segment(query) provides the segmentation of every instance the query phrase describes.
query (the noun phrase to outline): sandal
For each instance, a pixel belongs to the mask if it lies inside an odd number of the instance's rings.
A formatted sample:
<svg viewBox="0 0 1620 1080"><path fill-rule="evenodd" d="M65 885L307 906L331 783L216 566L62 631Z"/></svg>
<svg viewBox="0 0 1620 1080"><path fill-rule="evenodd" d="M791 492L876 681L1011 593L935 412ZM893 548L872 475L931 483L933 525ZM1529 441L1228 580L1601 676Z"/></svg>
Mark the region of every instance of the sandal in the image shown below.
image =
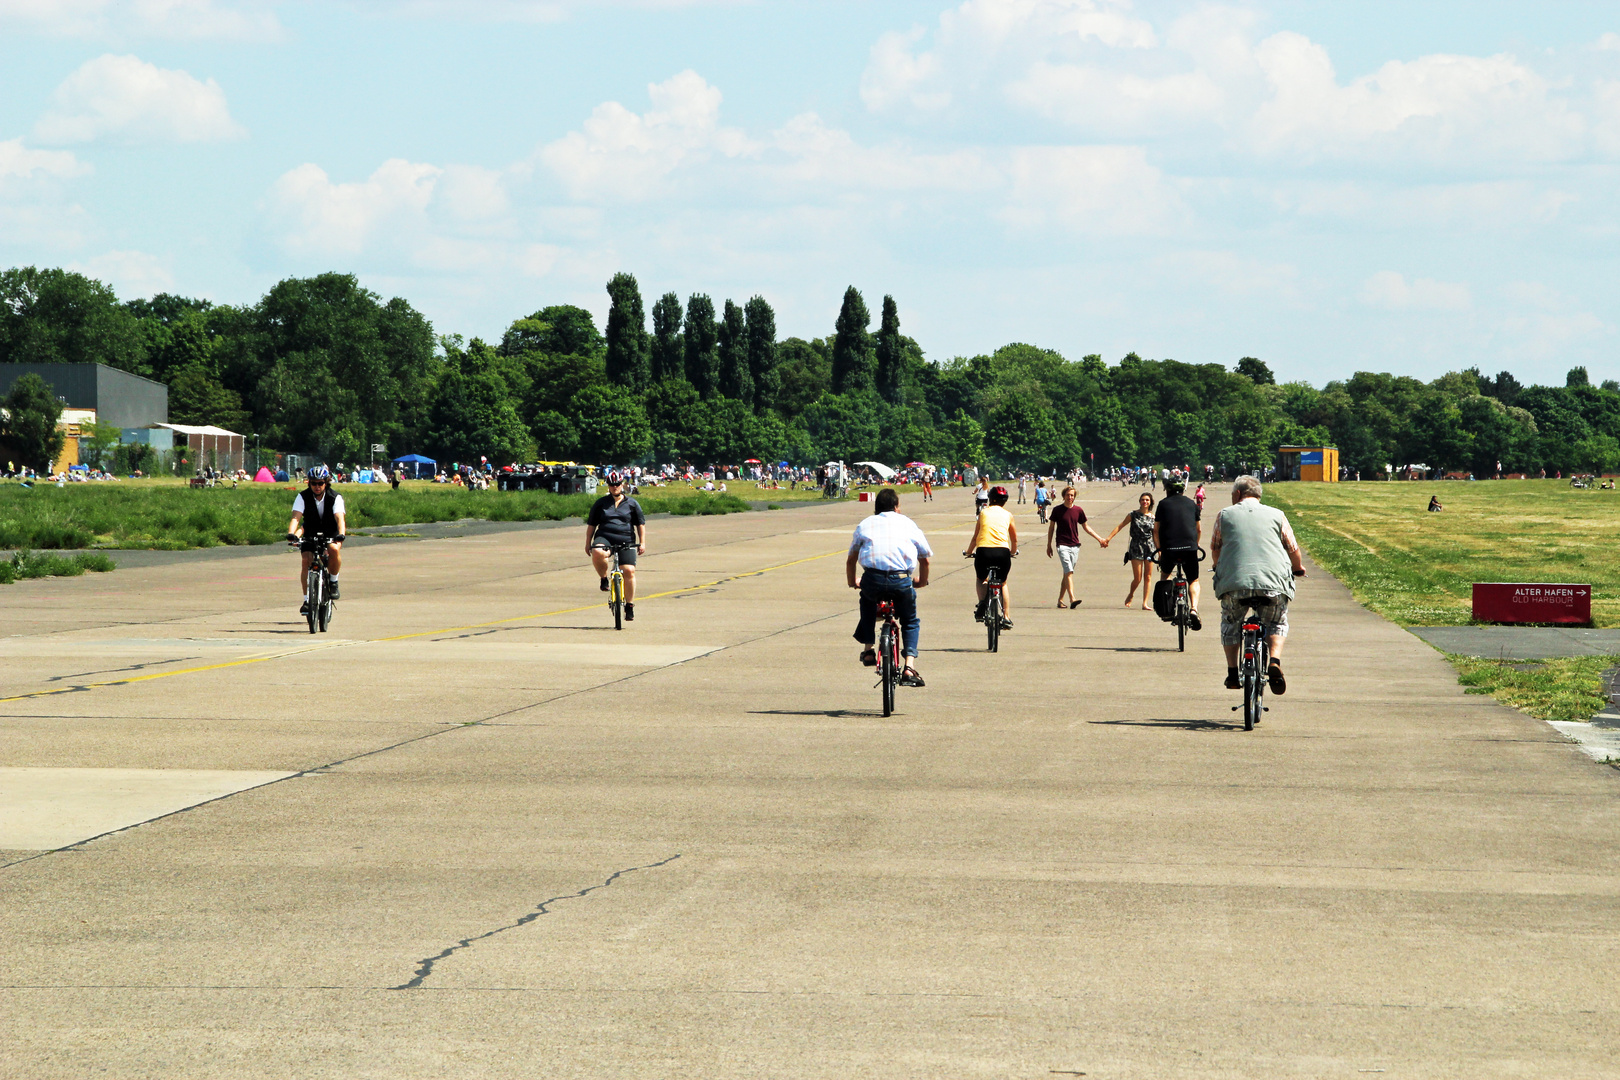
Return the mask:
<svg viewBox="0 0 1620 1080"><path fill-rule="evenodd" d="M926 684L917 672L908 665L902 673L899 683L900 685L910 687L924 687Z"/></svg>
<svg viewBox="0 0 1620 1080"><path fill-rule="evenodd" d="M877 663L877 656L874 648L867 648L860 656L860 661L864 666L875 667Z"/></svg>

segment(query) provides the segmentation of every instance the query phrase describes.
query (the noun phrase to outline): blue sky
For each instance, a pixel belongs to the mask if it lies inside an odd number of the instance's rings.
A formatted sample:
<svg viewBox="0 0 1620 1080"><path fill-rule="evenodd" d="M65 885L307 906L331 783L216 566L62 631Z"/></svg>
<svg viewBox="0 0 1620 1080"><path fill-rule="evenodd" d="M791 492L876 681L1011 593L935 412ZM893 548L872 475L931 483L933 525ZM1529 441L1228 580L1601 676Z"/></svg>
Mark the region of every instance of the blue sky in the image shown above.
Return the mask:
<svg viewBox="0 0 1620 1080"><path fill-rule="evenodd" d="M287 275L350 270L380 294L405 296L443 332L495 338L512 319L559 301L606 312L605 280L619 269L636 273L645 294L766 295L784 335L828 334L845 286L897 297L904 326L933 358L976 354L1015 340L1116 360L1125 353L1227 364L1257 354L1283 377L1320 383L1365 369L1433 376L1470 365L1557 384L1578 363L1599 379L1620 377L1616 239L1620 231L1620 5L1576 2L1128 3L1111 0L822 1L622 0L0 0L0 264L68 265L110 281L124 297L171 291L242 304Z"/></svg>

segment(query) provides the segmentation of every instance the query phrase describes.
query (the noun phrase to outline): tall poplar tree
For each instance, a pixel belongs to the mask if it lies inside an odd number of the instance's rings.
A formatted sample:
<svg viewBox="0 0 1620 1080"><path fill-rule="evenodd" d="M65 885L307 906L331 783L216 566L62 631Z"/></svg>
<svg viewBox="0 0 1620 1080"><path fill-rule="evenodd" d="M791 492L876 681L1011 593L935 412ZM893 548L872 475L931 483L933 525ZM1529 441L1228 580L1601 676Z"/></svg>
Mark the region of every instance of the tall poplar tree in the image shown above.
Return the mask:
<svg viewBox="0 0 1620 1080"><path fill-rule="evenodd" d="M853 285L847 288L837 321L832 353L832 389L835 394L849 393L872 388L872 377L868 354L870 346L870 314L860 293Z"/></svg>
<svg viewBox="0 0 1620 1080"><path fill-rule="evenodd" d="M900 333L900 323L896 303L892 296L884 296L881 324L876 343L876 370L878 391L885 400L893 404L903 404L903 383L905 352Z"/></svg>
<svg viewBox="0 0 1620 1080"><path fill-rule="evenodd" d="M719 353L720 363L719 388L722 395L745 402L749 408L753 409L754 389L748 361L748 344L743 310L728 299L724 302L723 315L719 328Z"/></svg>
<svg viewBox="0 0 1620 1080"><path fill-rule="evenodd" d="M650 380L648 346L643 301L636 278L630 274L620 272L606 284L611 303L605 330L606 347L605 366L608 380L637 394L644 391Z"/></svg>
<svg viewBox="0 0 1620 1080"><path fill-rule="evenodd" d="M754 390L754 406L757 413L764 414L767 409L776 407L781 388L774 311L763 296L756 295L747 302L745 310L748 362Z"/></svg>
<svg viewBox="0 0 1620 1080"><path fill-rule="evenodd" d="M683 310L677 294L670 292L663 295L655 304L652 311L653 333L650 345L651 365L651 378L653 383L685 380L684 341L682 336Z"/></svg>
<svg viewBox="0 0 1620 1080"><path fill-rule="evenodd" d="M711 298L704 294L693 294L689 299L686 312L684 361L687 378L704 400L712 399L718 392L719 361L714 307Z"/></svg>

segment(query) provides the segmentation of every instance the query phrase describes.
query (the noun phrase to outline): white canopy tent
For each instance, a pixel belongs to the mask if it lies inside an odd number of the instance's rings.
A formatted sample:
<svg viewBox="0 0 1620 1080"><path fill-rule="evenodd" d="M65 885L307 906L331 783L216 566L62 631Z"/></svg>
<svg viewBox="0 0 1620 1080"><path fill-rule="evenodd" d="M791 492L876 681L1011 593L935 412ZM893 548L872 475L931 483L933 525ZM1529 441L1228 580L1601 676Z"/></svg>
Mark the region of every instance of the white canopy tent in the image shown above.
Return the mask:
<svg viewBox="0 0 1620 1080"><path fill-rule="evenodd" d="M878 473L885 481L892 480L896 475L896 471L888 466L882 463L874 461L862 461L855 464L859 466L869 467Z"/></svg>

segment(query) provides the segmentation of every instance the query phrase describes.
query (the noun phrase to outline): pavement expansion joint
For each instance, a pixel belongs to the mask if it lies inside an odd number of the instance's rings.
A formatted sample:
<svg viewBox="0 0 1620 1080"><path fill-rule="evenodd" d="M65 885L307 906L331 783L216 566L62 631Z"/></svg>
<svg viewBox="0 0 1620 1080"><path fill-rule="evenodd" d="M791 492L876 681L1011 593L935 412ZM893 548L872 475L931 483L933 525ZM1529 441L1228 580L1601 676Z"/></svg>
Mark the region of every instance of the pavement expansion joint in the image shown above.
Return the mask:
<svg viewBox="0 0 1620 1080"><path fill-rule="evenodd" d="M576 892L552 897L537 904L534 909L513 922L464 939L434 955L421 960L413 978L407 982L391 988L397 990L409 990L421 988L438 963L478 942L526 925L551 912L551 906L565 900L576 899L611 886L616 880L630 873L666 866L681 857L680 852L662 860L615 871L599 884L588 886Z"/></svg>

